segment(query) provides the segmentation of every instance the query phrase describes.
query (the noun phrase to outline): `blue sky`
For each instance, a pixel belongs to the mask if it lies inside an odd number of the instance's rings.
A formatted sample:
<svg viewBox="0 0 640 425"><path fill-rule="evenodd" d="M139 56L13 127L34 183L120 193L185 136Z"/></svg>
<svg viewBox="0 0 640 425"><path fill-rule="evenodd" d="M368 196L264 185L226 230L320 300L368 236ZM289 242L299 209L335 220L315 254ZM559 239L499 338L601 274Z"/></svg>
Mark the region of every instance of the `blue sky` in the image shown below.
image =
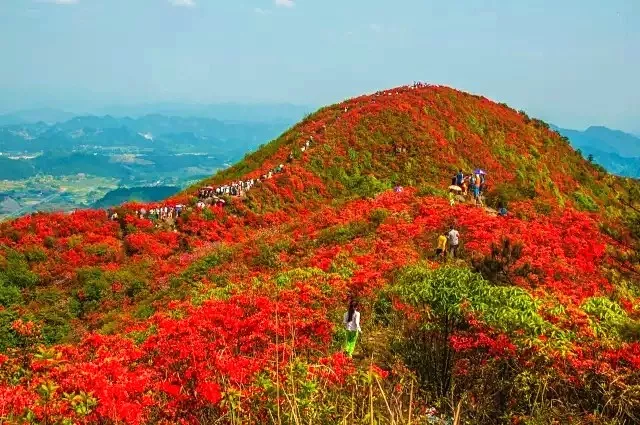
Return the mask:
<svg viewBox="0 0 640 425"><path fill-rule="evenodd" d="M0 111L49 106L80 112L107 105L164 102L208 103L229 101L246 102L286 102L318 106L363 93L420 80L454 87L484 95L562 126L581 128L595 123L640 133L640 2L636 0L306 0L0 0Z"/></svg>

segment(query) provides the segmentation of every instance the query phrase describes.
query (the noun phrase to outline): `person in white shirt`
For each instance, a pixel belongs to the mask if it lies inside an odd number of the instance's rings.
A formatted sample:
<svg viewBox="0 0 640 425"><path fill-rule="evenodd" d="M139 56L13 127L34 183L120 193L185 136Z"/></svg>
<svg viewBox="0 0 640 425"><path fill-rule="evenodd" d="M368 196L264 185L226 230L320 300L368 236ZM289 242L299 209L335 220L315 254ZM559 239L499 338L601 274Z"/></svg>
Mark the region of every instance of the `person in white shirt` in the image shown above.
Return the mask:
<svg viewBox="0 0 640 425"><path fill-rule="evenodd" d="M360 325L360 314L356 300L351 300L349 306L348 311L344 313L343 322L347 332L344 350L349 357L352 357L358 337L358 334L362 332Z"/></svg>
<svg viewBox="0 0 640 425"><path fill-rule="evenodd" d="M459 233L455 228L453 225L450 225L450 230L447 235L447 238L449 246L449 250L450 254L453 258L457 258L457 252L459 244Z"/></svg>

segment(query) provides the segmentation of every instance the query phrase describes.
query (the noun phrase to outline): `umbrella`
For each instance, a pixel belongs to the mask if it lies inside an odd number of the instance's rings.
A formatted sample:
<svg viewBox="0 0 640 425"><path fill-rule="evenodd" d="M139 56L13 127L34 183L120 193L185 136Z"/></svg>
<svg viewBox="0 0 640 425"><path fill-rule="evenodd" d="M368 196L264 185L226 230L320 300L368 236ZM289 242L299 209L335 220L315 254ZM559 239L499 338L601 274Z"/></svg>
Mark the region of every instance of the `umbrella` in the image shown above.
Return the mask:
<svg viewBox="0 0 640 425"><path fill-rule="evenodd" d="M488 174L483 170L481 169L476 169L475 171L474 169L474 174L479 174L484 175Z"/></svg>
<svg viewBox="0 0 640 425"><path fill-rule="evenodd" d="M456 185L452 185L447 189L457 191L462 191L462 187L461 189L460 187Z"/></svg>

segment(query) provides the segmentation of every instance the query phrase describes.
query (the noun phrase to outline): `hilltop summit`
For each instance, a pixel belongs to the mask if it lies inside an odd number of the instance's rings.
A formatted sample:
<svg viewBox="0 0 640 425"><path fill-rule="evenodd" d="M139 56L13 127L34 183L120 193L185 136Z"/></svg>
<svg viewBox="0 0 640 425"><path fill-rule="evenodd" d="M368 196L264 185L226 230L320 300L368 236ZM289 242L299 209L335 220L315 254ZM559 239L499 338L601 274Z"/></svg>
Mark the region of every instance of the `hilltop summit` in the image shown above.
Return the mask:
<svg viewBox="0 0 640 425"><path fill-rule="evenodd" d="M484 98L441 86L418 85L397 88L355 98L322 109L306 118L279 138L248 156L242 161L203 183L216 184L244 178L256 178L282 163L293 153L300 161L293 165L322 179L332 197L348 197L365 194L374 186L380 189L400 185L441 191L448 186L452 176L460 169L468 173L478 168L488 171L488 186L497 198L515 200L527 199L553 205L563 205L576 199L606 203L612 195L606 185L612 181L601 168L592 165L570 146L566 139L550 129L546 123ZM300 149L311 136L315 145L304 155L300 155Z"/></svg>
<svg viewBox="0 0 640 425"><path fill-rule="evenodd" d="M0 224L0 419L5 422L166 424L363 423L544 423L593 424L636 423L640 415L640 192L637 181L615 178L585 160L544 123L484 98L444 87L416 85L367 95L324 108L230 168L162 203L124 205L108 212L96 210L31 215ZM479 168L487 172L486 202L509 207L505 216L446 195L453 173ZM346 336L353 343L355 336L343 323L350 301L358 301L362 327L353 358L344 354Z"/></svg>

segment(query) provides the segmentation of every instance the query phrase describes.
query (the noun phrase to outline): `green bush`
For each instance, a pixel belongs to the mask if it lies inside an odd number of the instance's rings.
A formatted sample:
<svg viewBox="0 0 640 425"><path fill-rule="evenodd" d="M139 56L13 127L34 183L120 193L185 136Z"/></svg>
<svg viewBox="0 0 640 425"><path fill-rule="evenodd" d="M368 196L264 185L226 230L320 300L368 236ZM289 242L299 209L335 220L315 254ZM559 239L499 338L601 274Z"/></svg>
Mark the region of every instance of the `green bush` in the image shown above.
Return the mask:
<svg viewBox="0 0 640 425"><path fill-rule="evenodd" d="M209 208L204 208L203 211L203 215L205 219L205 220L210 221L214 220L216 217L212 210Z"/></svg>
<svg viewBox="0 0 640 425"><path fill-rule="evenodd" d="M507 208L510 202L518 200L521 196L517 188L512 185L503 184L491 189L485 196L486 201L487 205L495 209L497 209L503 206Z"/></svg>
<svg viewBox="0 0 640 425"><path fill-rule="evenodd" d="M619 304L605 297L594 297L586 300L581 306L582 310L590 315L590 324L596 334L605 337L621 338L621 336L635 333L634 329L637 329L638 323L631 320Z"/></svg>
<svg viewBox="0 0 640 425"><path fill-rule="evenodd" d="M377 208L373 210L372 210L370 214L370 220L373 225L377 227L383 223L389 215L389 210L388 210L384 208Z"/></svg>
<svg viewBox="0 0 640 425"><path fill-rule="evenodd" d="M12 323L19 318L18 314L14 311L10 309L0 310L0 353L5 351L8 348L18 346L20 339L16 333L12 329Z"/></svg>
<svg viewBox="0 0 640 425"><path fill-rule="evenodd" d="M15 286L21 288L34 288L39 282L39 276L31 271L26 259L24 255L13 250L8 250L6 254L4 266L0 265L0 282L4 282L5 286Z"/></svg>
<svg viewBox="0 0 640 425"><path fill-rule="evenodd" d="M594 212L598 211L599 208L595 201L588 195L580 191L573 192L573 197L576 203L577 208L585 211Z"/></svg>
<svg viewBox="0 0 640 425"><path fill-rule="evenodd" d="M71 329L69 318L65 313L55 312L48 312L43 319L43 324L42 333L45 343L50 344L58 343L68 335Z"/></svg>
<svg viewBox="0 0 640 425"><path fill-rule="evenodd" d="M32 247L26 250L24 254L26 259L29 263L38 263L43 262L47 260L47 254L42 248L38 247Z"/></svg>
<svg viewBox="0 0 640 425"><path fill-rule="evenodd" d="M381 193L391 188L391 184L387 182L379 180L374 175L362 175L356 167L348 173L342 168L338 168L334 167L328 171L329 177L340 182L348 193L351 193L364 198L372 198Z"/></svg>
<svg viewBox="0 0 640 425"><path fill-rule="evenodd" d="M417 195L420 196L436 196L443 197L447 196L447 191L443 189L436 187L433 186L429 184L423 184L418 187Z"/></svg>
<svg viewBox="0 0 640 425"><path fill-rule="evenodd" d="M108 273L106 276L109 283L118 283L123 286L125 295L131 298L138 298L148 293L149 281L149 267L147 263L140 263L142 264L131 265L116 271Z"/></svg>
<svg viewBox="0 0 640 425"><path fill-rule="evenodd" d="M98 268L83 268L77 271L77 277L78 281L82 287L84 298L89 301L100 301L103 297L109 285L103 271Z"/></svg>
<svg viewBox="0 0 640 425"><path fill-rule="evenodd" d="M147 304L141 304L134 313L134 317L141 319L147 319L151 317L155 312L155 308L151 305Z"/></svg>
<svg viewBox="0 0 640 425"><path fill-rule="evenodd" d="M6 285L0 279L0 306L9 307L13 305L22 303L22 296L21 292L18 288L14 286Z"/></svg>
<svg viewBox="0 0 640 425"><path fill-rule="evenodd" d="M261 243L258 247L258 251L252 260L252 265L259 267L264 267L274 269L280 267L280 260L279 256L280 250L273 246L265 243Z"/></svg>
<svg viewBox="0 0 640 425"><path fill-rule="evenodd" d="M208 272L215 267L230 259L233 253L233 251L226 247L221 247L213 252L193 262L181 275L179 279L174 279L173 285L178 285L180 281L194 282L207 275Z"/></svg>
<svg viewBox="0 0 640 425"><path fill-rule="evenodd" d="M115 252L106 244L95 244L93 245L89 245L84 247L84 251L88 254L93 255L104 258L107 257L115 258Z"/></svg>
<svg viewBox="0 0 640 425"><path fill-rule="evenodd" d="M370 229L369 223L362 221L355 221L344 225L340 225L328 228L321 231L317 241L320 245L343 244L356 238L364 236L369 233Z"/></svg>
<svg viewBox="0 0 640 425"><path fill-rule="evenodd" d="M71 312L69 302L65 292L57 288L50 287L40 288L34 294L33 301L39 305L40 307L35 314L35 318L37 322L42 323L42 334L45 343L50 344L56 343L62 341L69 333L71 329L70 322L74 317Z"/></svg>
<svg viewBox="0 0 640 425"><path fill-rule="evenodd" d="M537 313L537 305L533 298L523 289L516 287L493 286L479 274L468 269L447 266L436 269L430 269L426 266L419 265L406 268L396 282L395 291L404 301L417 306L428 306L435 315L450 317L452 321L462 320L464 315L462 307L463 303L468 302L470 310L480 315L483 321L489 325L506 332L524 331L528 335L539 335L549 328L549 324Z"/></svg>

